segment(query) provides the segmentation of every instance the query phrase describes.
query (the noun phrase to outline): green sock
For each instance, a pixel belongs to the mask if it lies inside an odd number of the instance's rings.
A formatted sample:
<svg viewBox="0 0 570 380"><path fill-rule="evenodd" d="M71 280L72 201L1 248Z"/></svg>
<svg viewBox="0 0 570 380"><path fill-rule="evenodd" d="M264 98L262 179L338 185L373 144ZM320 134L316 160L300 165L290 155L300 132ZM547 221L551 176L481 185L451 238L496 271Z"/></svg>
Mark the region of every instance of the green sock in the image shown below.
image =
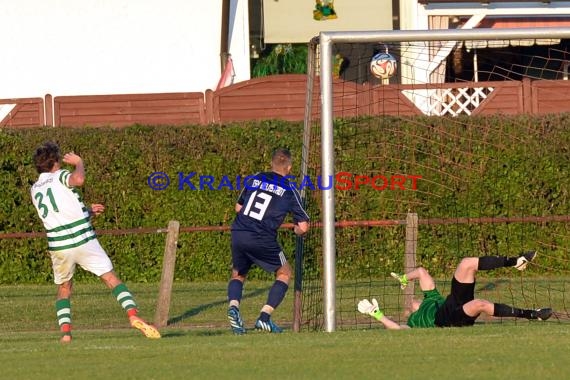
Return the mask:
<svg viewBox="0 0 570 380"><path fill-rule="evenodd" d="M58 324L60 326L60 330L66 335L71 335L71 310L70 299L58 299L56 302L56 312Z"/></svg>
<svg viewBox="0 0 570 380"><path fill-rule="evenodd" d="M136 315L137 305L135 301L133 296L124 283L121 283L115 287L112 291L113 296L115 297L123 309L127 312L129 316Z"/></svg>

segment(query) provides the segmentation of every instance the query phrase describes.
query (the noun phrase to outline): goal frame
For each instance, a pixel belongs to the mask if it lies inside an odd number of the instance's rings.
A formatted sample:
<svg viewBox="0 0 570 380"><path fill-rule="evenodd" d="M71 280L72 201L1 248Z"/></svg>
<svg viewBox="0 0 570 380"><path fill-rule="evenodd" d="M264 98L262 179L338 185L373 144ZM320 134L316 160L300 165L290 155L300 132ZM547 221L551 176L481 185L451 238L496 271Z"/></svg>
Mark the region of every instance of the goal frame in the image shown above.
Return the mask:
<svg viewBox="0 0 570 380"><path fill-rule="evenodd" d="M570 39L570 27L546 27L545 28L467 29L415 30L343 32L337 31L321 32L318 37L318 47L320 51L320 87L321 109L321 161L322 177L331 179L334 175L333 104L333 47L335 43L411 42L422 41L448 41L487 40L544 39L551 39L555 38ZM326 332L334 332L336 328L336 256L335 233L335 189L332 185L330 189L322 191L322 236L323 258L323 305L324 327ZM308 86L307 102L311 102L312 94ZM311 79L315 73L309 70L307 76ZM304 151L304 163L308 153ZM305 130L309 123L305 122Z"/></svg>

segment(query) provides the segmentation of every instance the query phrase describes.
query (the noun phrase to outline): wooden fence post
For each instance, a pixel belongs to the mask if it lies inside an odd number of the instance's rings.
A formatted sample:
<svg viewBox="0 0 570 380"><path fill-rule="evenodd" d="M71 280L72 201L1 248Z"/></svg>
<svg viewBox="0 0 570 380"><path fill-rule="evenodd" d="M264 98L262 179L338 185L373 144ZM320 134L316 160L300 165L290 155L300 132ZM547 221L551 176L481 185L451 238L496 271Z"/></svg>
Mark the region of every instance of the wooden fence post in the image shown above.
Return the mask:
<svg viewBox="0 0 570 380"><path fill-rule="evenodd" d="M44 125L47 126L53 127L54 125L54 113L53 96L50 94L46 94L44 100Z"/></svg>
<svg viewBox="0 0 570 380"><path fill-rule="evenodd" d="M178 221L170 221L168 225L168 229L162 266L162 271L159 292L155 314L154 323L156 327L164 327L167 325L168 319L171 296L173 282L176 257L176 251L180 225Z"/></svg>
<svg viewBox="0 0 570 380"><path fill-rule="evenodd" d="M404 266L404 274L416 268L416 258L418 234L418 217L417 213L408 213L406 219L405 249ZM407 314L411 309L414 293L414 282L410 282L404 290L404 301Z"/></svg>

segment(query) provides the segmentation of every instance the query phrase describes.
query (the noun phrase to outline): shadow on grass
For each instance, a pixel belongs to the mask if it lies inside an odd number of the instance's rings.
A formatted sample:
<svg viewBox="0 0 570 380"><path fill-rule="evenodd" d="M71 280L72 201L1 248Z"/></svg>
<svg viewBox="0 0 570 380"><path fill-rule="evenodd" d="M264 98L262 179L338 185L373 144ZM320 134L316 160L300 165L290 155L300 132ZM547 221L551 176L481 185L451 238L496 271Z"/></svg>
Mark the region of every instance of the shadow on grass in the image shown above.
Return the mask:
<svg viewBox="0 0 570 380"><path fill-rule="evenodd" d="M169 326L180 322L186 319L197 315L204 311L218 306L227 304L227 300L223 300L201 305L186 311L182 314L178 316L174 316L167 321L167 326ZM242 299L245 299L255 297L265 293L269 291L270 287L266 287L264 288L255 290L244 294Z"/></svg>
<svg viewBox="0 0 570 380"><path fill-rule="evenodd" d="M162 333L161 334L161 339L165 339L181 337L188 335L188 333L187 332L179 331L168 331L170 332Z"/></svg>

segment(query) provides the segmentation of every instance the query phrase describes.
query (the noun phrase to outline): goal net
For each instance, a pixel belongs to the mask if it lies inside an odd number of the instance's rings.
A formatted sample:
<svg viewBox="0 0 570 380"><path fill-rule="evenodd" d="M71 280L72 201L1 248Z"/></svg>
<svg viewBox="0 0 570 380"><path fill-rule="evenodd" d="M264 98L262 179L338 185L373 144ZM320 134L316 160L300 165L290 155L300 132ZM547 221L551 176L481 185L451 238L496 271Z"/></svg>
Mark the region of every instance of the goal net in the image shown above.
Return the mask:
<svg viewBox="0 0 570 380"><path fill-rule="evenodd" d="M302 175L309 180L301 187L313 226L307 238L298 240L296 260L296 307L295 330L372 327L372 320L356 311L358 300L376 298L387 316L405 324L412 296L421 294L418 286L402 289L389 275L422 265L432 274L441 293L446 296L455 267L463 257L489 255L516 256L533 249L539 254L523 273L509 268L477 273L476 297L525 308L552 307L555 311L554 322L569 319L566 289L570 284L570 157L569 102L570 84L568 74L570 28L541 28L372 32L323 32L309 44L307 94Z"/></svg>

